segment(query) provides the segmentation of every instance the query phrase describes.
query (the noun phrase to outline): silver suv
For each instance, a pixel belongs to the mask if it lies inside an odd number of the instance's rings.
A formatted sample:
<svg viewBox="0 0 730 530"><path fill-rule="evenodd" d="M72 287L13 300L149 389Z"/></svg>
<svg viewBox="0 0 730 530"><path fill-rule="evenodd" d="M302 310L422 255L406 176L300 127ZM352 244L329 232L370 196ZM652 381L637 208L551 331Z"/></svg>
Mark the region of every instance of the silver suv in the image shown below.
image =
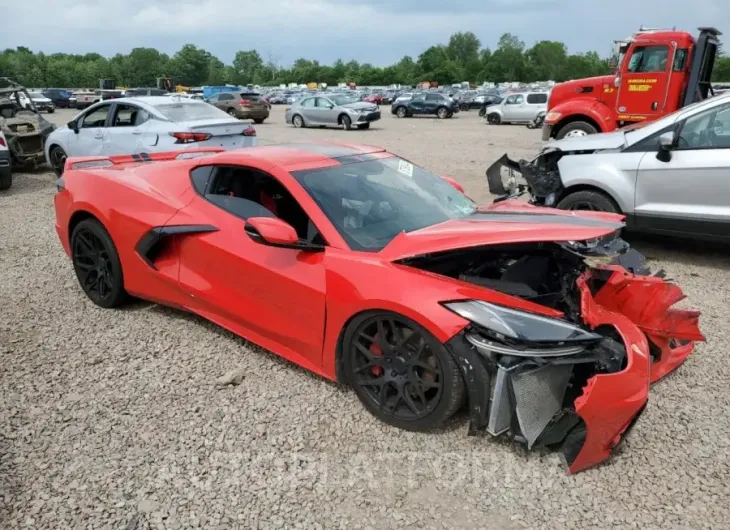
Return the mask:
<svg viewBox="0 0 730 530"><path fill-rule="evenodd" d="M542 111L546 111L549 97L549 92L538 91L536 92L531 92L512 94L505 97L499 104L487 107L485 113L488 123L496 125L502 123L530 123L534 121L538 114Z"/></svg>
<svg viewBox="0 0 730 530"><path fill-rule="evenodd" d="M570 210L591 210L626 214L626 227L631 230L730 241L730 105L730 92L688 106L651 123L629 127L613 132L553 141L544 145L540 153L534 160L514 162L505 156L487 170L490 192L497 194L515 194L517 185L513 178L507 191L502 181L501 165L523 175L535 204Z"/></svg>

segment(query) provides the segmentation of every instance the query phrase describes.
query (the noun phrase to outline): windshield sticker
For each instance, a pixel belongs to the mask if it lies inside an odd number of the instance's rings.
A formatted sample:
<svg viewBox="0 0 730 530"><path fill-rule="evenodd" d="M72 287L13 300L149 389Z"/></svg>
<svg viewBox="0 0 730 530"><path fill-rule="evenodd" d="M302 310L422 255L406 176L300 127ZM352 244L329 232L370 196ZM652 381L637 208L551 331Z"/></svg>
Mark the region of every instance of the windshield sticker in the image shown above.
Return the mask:
<svg viewBox="0 0 730 530"><path fill-rule="evenodd" d="M411 178L413 177L413 172L414 168L413 164L410 163L404 160L399 160L398 169L399 172Z"/></svg>

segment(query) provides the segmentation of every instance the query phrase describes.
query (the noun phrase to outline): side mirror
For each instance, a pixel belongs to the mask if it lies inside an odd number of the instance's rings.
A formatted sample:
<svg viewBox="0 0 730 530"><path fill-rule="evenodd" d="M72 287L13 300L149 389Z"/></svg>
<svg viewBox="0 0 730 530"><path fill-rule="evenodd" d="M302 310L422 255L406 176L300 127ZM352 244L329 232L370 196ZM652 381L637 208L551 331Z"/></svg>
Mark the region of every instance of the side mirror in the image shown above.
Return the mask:
<svg viewBox="0 0 730 530"><path fill-rule="evenodd" d="M656 156L657 159L663 162L669 162L671 159L671 151L675 146L676 139L675 138L675 131L669 131L661 134L658 140L659 146L659 150Z"/></svg>
<svg viewBox="0 0 730 530"><path fill-rule="evenodd" d="M77 121L76 120L72 120L67 123L68 128L74 131L74 133L78 134L79 130Z"/></svg>
<svg viewBox="0 0 730 530"><path fill-rule="evenodd" d="M245 224L245 232L252 240L258 243L269 246L310 251L324 251L324 246L310 243L300 240L295 230L292 226L278 218L258 217L248 218Z"/></svg>

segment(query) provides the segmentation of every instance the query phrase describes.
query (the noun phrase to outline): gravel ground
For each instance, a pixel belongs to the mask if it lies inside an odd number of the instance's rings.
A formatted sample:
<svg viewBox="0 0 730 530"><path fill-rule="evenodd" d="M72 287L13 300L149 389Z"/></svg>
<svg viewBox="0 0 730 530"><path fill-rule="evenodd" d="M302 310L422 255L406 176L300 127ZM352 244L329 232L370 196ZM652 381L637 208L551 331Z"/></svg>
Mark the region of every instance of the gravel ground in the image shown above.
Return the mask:
<svg viewBox="0 0 730 530"><path fill-rule="evenodd" d="M554 453L528 453L511 443L466 436L466 417L462 414L439 432L428 435L403 432L379 423L362 408L354 394L308 373L199 318L143 302L108 312L92 305L82 293L53 230L54 180L50 173L17 174L13 188L0 194L0 423L0 528L111 528L115 529L240 528L720 528L730 520L729 364L727 358L730 261L727 250L665 240L634 243L681 284L693 305L703 310L702 327L708 339L679 370L654 388L647 411L610 463L571 477L565 476ZM383 145L427 167L460 180L474 197L488 199L483 175L486 165L506 151L521 156L531 155L539 144L539 132L520 127L487 127L473 112L448 121L392 118L386 106L383 120L371 131L295 130L283 124L283 108L276 108L270 121L258 128L262 143L308 138L335 139ZM233 369L245 374L239 386L216 387L216 380ZM50 118L63 124L72 113L60 110Z"/></svg>

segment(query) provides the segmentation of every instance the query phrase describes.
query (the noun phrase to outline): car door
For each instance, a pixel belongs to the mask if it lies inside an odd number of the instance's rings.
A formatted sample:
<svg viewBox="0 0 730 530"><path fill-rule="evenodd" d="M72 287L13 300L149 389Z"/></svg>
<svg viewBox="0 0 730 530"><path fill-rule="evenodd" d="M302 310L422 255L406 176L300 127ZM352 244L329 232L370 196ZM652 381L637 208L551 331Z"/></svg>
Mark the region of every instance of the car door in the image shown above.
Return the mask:
<svg viewBox="0 0 730 530"><path fill-rule="evenodd" d="M422 114L425 112L426 104L426 94L417 94L412 97L408 104L409 109L412 114Z"/></svg>
<svg viewBox="0 0 730 530"><path fill-rule="evenodd" d="M547 106L548 96L546 93L532 93L526 95L526 112L524 116L524 121L533 121L540 111L546 110Z"/></svg>
<svg viewBox="0 0 730 530"><path fill-rule="evenodd" d="M306 125L320 125L319 116L317 115L316 102L316 98L312 97L306 97L299 102L297 112L302 115Z"/></svg>
<svg viewBox="0 0 730 530"><path fill-rule="evenodd" d="M115 104L111 112L112 116L104 136L102 154L109 155L132 154L136 153L147 152L154 149L158 142L158 134L154 131L150 131L150 114L145 110L133 104Z"/></svg>
<svg viewBox="0 0 730 530"><path fill-rule="evenodd" d="M427 94L426 96L424 112L428 114L436 114L438 108L441 106L446 104L446 101L444 97L438 94Z"/></svg>
<svg viewBox="0 0 730 530"><path fill-rule="evenodd" d="M330 100L324 97L317 97L315 100L315 108L310 111L315 114L317 122L326 125L337 125L337 112L335 109L336 105Z"/></svg>
<svg viewBox="0 0 730 530"><path fill-rule="evenodd" d="M519 107L524 101L524 97L520 94L514 94L507 97L502 104L502 121L519 121Z"/></svg>
<svg viewBox="0 0 730 530"><path fill-rule="evenodd" d="M653 151L643 157L638 168L635 202L636 225L638 229L672 232L676 231L716 236L730 236L730 132L730 102L724 102L707 109L703 109L680 121L674 130L675 144L666 157L656 157L659 150L657 139L652 146Z"/></svg>
<svg viewBox="0 0 730 530"><path fill-rule="evenodd" d="M108 121L110 117L111 103L104 103L93 107L82 114L77 120L78 133L69 135L68 145L69 149L67 153L68 156L86 156L101 155L103 150L103 143Z"/></svg>
<svg viewBox="0 0 730 530"><path fill-rule="evenodd" d="M190 297L190 306L198 313L282 355L300 356L299 360L317 370L321 364L325 319L326 282L324 262L325 252L313 252L273 247L254 241L244 232L245 219L252 217L279 217L293 225L301 237L306 236L310 222L306 214L283 185L272 174L244 166L201 166L192 172L197 194L191 203L177 214L167 225L207 225L216 230L187 238L180 238L178 247L180 260L179 280L181 287Z"/></svg>

